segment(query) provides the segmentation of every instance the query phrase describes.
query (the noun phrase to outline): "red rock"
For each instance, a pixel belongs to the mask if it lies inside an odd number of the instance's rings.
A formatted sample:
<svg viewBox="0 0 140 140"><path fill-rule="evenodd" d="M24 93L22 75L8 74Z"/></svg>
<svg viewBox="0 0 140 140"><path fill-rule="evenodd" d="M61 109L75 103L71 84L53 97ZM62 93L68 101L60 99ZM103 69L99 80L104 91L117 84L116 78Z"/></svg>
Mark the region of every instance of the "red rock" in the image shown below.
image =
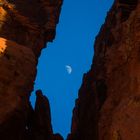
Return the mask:
<svg viewBox="0 0 140 140"><path fill-rule="evenodd" d="M109 12L104 25L102 27L98 36L97 36L94 48L95 52L91 69L88 73L84 75L82 86L79 91L79 95L73 113L72 125L71 132L68 136L67 140L139 140L140 136L140 89L140 73L140 62L139 50L140 42L140 0L115 0L114 4ZM51 123L50 109L48 99L42 95L41 91L37 91L37 98L35 110L33 110L30 104L29 99L33 87L36 74L36 67L39 56L46 43L53 40L55 36L55 32L58 21L62 3L62 0L48 1L50 0L23 0L25 1L16 0L12 1L0 0L0 140L64 140L59 134L53 134Z"/></svg>
<svg viewBox="0 0 140 140"><path fill-rule="evenodd" d="M140 0L116 0L109 13L106 19L105 23L102 27L99 34L96 39L94 47L95 52L91 69L88 73L84 75L83 82L81 87L79 91L79 96L76 102L75 108L73 112L73 117L71 133L68 137L68 140L140 140L140 88L139 84L140 74L140 62L139 52L140 40Z"/></svg>
<svg viewBox="0 0 140 140"><path fill-rule="evenodd" d="M62 0L51 1L49 0L13 0L0 0L0 140L27 140L32 138L32 133L33 123L30 118L34 118L35 113L31 107L29 100L30 95L33 89L34 82L36 75L36 68L39 56L43 48L46 47L46 43L53 40L55 36L56 25L57 25L62 4ZM50 123L48 119L48 121L48 126ZM45 129L48 131L49 128Z"/></svg>

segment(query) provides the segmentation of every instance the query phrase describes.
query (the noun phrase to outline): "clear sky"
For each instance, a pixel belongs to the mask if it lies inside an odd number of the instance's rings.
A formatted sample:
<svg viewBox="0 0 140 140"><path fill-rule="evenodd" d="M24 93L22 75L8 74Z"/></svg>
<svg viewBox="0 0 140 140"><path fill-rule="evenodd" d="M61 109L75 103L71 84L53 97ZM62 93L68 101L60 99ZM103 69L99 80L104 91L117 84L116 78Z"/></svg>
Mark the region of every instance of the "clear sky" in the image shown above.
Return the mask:
<svg viewBox="0 0 140 140"><path fill-rule="evenodd" d="M112 4L113 0L64 0L59 23L57 27L57 34L55 39L53 43L49 43L47 48L43 50L41 56L39 60L37 76L34 89L41 89L45 95L49 98L51 108L52 122L54 133L58 132L62 134L66 139L66 135L70 132L72 112L77 96L81 83L83 74L87 72L90 68L93 56L93 46L95 37L98 33L101 26L104 22L107 12ZM70 65L72 68L72 72L73 73L69 74L66 69L65 65ZM34 104L35 98L34 92L33 91L31 99L32 104Z"/></svg>

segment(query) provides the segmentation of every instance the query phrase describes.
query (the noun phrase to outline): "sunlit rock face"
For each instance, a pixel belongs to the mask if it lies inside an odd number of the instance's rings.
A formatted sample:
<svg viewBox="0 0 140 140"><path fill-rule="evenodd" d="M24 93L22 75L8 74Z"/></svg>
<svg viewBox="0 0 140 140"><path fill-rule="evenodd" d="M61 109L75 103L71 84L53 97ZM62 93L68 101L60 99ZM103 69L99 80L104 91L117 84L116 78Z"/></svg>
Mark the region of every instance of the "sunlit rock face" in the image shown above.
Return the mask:
<svg viewBox="0 0 140 140"><path fill-rule="evenodd" d="M115 1L106 19L105 23L102 27L96 39L94 47L95 55L94 53L93 63L90 71L86 74L84 76L82 85L79 91L79 96L76 103L73 113L72 126L71 133L68 137L68 140L139 140L140 138L140 85L140 32L140 0L115 0Z"/></svg>
<svg viewBox="0 0 140 140"><path fill-rule="evenodd" d="M30 48L34 51L36 55L40 54L41 49L46 46L44 44L49 41L53 41L55 34L56 25L57 25L61 8L62 2L62 0L34 0L23 0L25 1L17 0L0 0L0 11L1 15L0 26L0 36L5 38L16 42Z"/></svg>
<svg viewBox="0 0 140 140"><path fill-rule="evenodd" d="M32 139L32 133L30 128L32 124L31 119L35 113L32 108L29 101L30 94L33 89L34 82L36 74L36 67L39 56L46 43L53 40L55 36L56 25L57 25L62 4L62 0L57 0L53 1L49 0L0 0L0 140L25 140ZM48 120L48 123L51 123L50 120Z"/></svg>

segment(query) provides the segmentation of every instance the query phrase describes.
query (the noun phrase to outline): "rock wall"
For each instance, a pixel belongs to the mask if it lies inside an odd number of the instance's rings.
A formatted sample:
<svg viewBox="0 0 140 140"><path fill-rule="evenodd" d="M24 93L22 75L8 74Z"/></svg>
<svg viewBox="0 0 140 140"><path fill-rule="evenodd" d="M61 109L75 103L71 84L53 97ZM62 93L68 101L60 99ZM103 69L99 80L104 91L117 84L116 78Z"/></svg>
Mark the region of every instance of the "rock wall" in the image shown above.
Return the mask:
<svg viewBox="0 0 140 140"><path fill-rule="evenodd" d="M94 47L94 53L93 63L89 72L84 75L83 82L81 87L79 91L79 96L76 103L73 113L71 132L68 136L67 140L139 140L140 138L140 85L140 0L115 0L115 1L110 11L107 16L105 23L102 27L96 39Z"/></svg>
<svg viewBox="0 0 140 140"><path fill-rule="evenodd" d="M140 85L140 72L140 58L139 54L140 50L140 0L115 0L115 1L106 19L105 23L102 27L95 41L94 50L95 54L93 59L93 63L90 71L86 74L84 76L82 85L79 91L79 96L76 103L73 113L71 132L68 136L67 140L139 140L140 136ZM35 109L34 111L30 104L29 99L33 87L36 74L36 67L41 50L45 47L47 42L53 41L56 31L56 26L59 20L59 15L61 10L62 0L0 0L0 140L63 140L60 134L53 134L51 123L50 109L48 99L44 96L40 90L36 92L37 96Z"/></svg>
<svg viewBox="0 0 140 140"><path fill-rule="evenodd" d="M47 42L53 41L55 36L56 26L58 22L59 16L61 10L62 0L0 0L0 140L26 140L34 138L36 140L47 140L46 134L40 132L42 139L37 137L33 135L35 127L33 128L37 122L30 122L38 113L38 109L33 111L30 104L29 99L33 87L36 74L36 67L41 50L45 47ZM46 106L46 112L41 111L39 112L43 114L39 118L49 112L48 103L44 101L45 99L40 95L38 95L37 102L38 107L42 106L38 100L43 100L44 106ZM50 120L48 120L44 126L49 135L53 133L51 129ZM27 128L31 125L32 129ZM42 123L38 120L38 123L41 123L40 128Z"/></svg>

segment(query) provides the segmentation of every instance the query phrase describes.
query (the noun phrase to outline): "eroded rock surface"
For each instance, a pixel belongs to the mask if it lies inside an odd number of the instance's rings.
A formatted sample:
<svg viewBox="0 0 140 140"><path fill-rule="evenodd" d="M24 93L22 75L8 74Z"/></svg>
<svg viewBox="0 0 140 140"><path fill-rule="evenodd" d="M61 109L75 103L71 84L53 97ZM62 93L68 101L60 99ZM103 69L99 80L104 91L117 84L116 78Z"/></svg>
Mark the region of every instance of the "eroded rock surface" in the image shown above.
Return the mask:
<svg viewBox="0 0 140 140"><path fill-rule="evenodd" d="M139 140L140 138L140 85L140 44L140 0L115 0L115 1L106 19L105 23L102 27L99 34L96 39L94 47L95 52L91 69L88 73L84 75L83 83L79 91L79 96L76 102L75 107L73 111L73 116L71 133L68 137L68 140Z"/></svg>
<svg viewBox="0 0 140 140"><path fill-rule="evenodd" d="M71 134L68 135L68 140L139 140L140 136L140 89L140 61L139 50L140 42L140 0L115 0L115 1L106 19L105 23L102 27L98 36L97 36L94 48L95 52L93 63L89 72L83 76L83 83L79 91L79 96L76 103L73 114ZM36 67L39 56L46 43L54 39L62 3L62 0L0 0L0 140L63 140L60 134L53 134L51 123L50 109L48 99L42 95L41 91L37 91L37 97L35 111L31 106L29 100L30 94L33 89L33 86L36 74Z"/></svg>
<svg viewBox="0 0 140 140"><path fill-rule="evenodd" d="M36 74L36 67L41 50L45 47L47 42L53 41L55 34L56 26L58 22L60 12L62 3L62 0L0 0L0 140L27 140L33 138L28 125L33 122L30 122L34 115L36 116L37 110L34 112L30 105L29 98L32 91ZM44 113L40 117L46 117ZM47 126L48 128L43 128L49 130L49 126ZM49 119L47 124L50 125ZM44 137L44 132L41 136Z"/></svg>

